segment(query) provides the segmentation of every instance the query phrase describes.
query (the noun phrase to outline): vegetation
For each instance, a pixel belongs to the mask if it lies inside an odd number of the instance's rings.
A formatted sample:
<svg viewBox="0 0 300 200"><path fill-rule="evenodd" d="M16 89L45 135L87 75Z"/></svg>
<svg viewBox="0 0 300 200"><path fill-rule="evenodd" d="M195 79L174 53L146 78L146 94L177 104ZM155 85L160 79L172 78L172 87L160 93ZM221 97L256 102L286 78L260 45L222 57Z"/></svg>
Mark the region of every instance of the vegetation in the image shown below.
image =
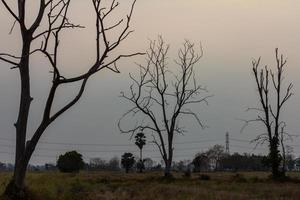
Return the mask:
<svg viewBox="0 0 300 200"><path fill-rule="evenodd" d="M140 173L143 172L144 167L145 169L144 162L142 155L142 151L145 144L146 146L146 137L144 133L140 132L141 133L137 133L135 137L135 143L138 147L140 150L140 158L137 164L137 168L139 169Z"/></svg>
<svg viewBox="0 0 300 200"><path fill-rule="evenodd" d="M195 172L206 171L266 171L270 170L271 166L269 164L267 156L251 154L244 153L244 154L235 153L231 154L225 154L224 149L221 145L215 145L207 150L207 151L196 154L192 162L193 168ZM285 168L290 170L294 169L295 160L291 159L291 155L287 155L287 160Z"/></svg>
<svg viewBox="0 0 300 200"><path fill-rule="evenodd" d="M120 162L119 158L115 157L114 157L107 161L106 160L99 158L92 158L90 159L89 170L99 171L100 170L117 171L121 170L120 169Z"/></svg>
<svg viewBox="0 0 300 200"><path fill-rule="evenodd" d="M17 0L15 4L8 3L8 0L1 0L3 6L14 20L10 33L16 28L21 38L18 51L19 55L0 53L0 61L11 65L11 69L18 69L20 82L20 94L18 114L15 126L15 162L9 167L0 161L0 171L14 171L0 173L0 192L5 200L38 200L115 199L145 199L173 199L177 200L198 199L299 199L300 193L299 189L300 177L299 173L289 173L288 177L285 172L300 166L300 159L294 159L289 148L285 143L291 136L285 131L286 125L283 119L283 110L292 95L293 85L283 82L287 60L275 49L276 68L273 72L269 67L260 68L262 58L252 61L252 70L256 86L259 106L248 110L255 111L257 118L245 121L245 126L252 122L260 122L265 130L252 141L258 144L268 143L268 156L235 153L230 155L228 150L226 154L222 145L216 145L204 152L198 153L192 161L188 160L174 162L175 134L185 135L184 121L191 116L201 128L206 127L199 118L199 112L194 108L199 108L199 104L208 103L207 89L198 84L195 68L203 55L202 46L198 53L194 44L187 39L179 50L173 65L178 66L177 70L169 67L170 63L168 59L170 46L160 36L157 41L150 41L150 47L146 53L121 54L116 50L132 32L129 28L136 0L133 0L126 18L111 23L119 3L113 0L103 4L103 0L91 0L95 28L94 59L83 73L72 77L67 77L63 71L60 42L62 33L69 29L85 27L72 23L68 16L71 0L39 0L31 5L37 5L35 13L28 21L29 0ZM92 158L89 164L85 164L80 153L73 151L60 155L56 165L46 164L40 173L31 173L26 177L28 171L42 169L30 166L29 162L41 138L49 126L79 101L83 95L87 84L93 75L104 69L119 73L118 63L121 59L145 54L145 63L138 65L139 69L138 73L129 75L132 82L127 93L121 92L121 96L132 106L121 118L118 125L121 132L135 135L135 144L140 150L139 160L136 162L134 155L127 152L122 155L121 162L117 157L107 161L100 158ZM32 55L39 55L46 60L51 71L48 92L44 100L40 120L34 129L28 127L32 110L33 93L31 84ZM154 161L150 158L143 159L143 149L146 144L146 134L151 135L164 164L154 165ZM71 84L79 86L70 101L54 109L58 93L58 89ZM130 121L129 126L123 129L121 125L128 117ZM128 173L134 167L145 174ZM120 172L120 163L127 174ZM164 177L161 177L162 167L164 167ZM86 166L89 171L80 172ZM271 171L273 175L269 177L267 171ZM68 173L58 173L56 167L62 172Z"/></svg>
<svg viewBox="0 0 300 200"><path fill-rule="evenodd" d="M63 155L60 155L58 161L57 160L57 165L58 169L62 172L68 172L66 173L75 172L80 172L78 171L84 168L84 162L82 158L82 155L75 151L70 151L72 152L68 152Z"/></svg>
<svg viewBox="0 0 300 200"><path fill-rule="evenodd" d="M132 168L135 163L135 159L132 153L124 153L122 156L121 163L123 167L126 171L127 174L131 168Z"/></svg>
<svg viewBox="0 0 300 200"><path fill-rule="evenodd" d="M263 172L239 173L240 174L232 173L195 173L189 178L182 177L182 173L173 173L175 179L169 180L161 178L161 172L149 173L133 173L127 174L120 172L103 172L71 174L66 174L51 172L47 173L29 173L26 180L29 192L31 196L31 200L100 200L151 200L155 199L160 200L187 200L210 199L234 200L257 199L271 200L290 199L299 199L300 193L299 188L299 184L295 182L274 182L268 178L268 173ZM4 191L4 187L11 177L11 173L0 173L0 192ZM288 174L295 178L300 177L299 173Z"/></svg>

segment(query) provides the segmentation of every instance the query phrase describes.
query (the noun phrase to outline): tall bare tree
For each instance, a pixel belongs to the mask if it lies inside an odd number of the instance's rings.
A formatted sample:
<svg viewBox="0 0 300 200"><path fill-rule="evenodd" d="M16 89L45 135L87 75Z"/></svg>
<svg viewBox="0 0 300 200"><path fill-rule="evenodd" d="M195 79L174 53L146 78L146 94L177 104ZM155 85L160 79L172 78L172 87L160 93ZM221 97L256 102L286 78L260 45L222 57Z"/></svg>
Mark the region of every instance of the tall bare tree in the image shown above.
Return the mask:
<svg viewBox="0 0 300 200"><path fill-rule="evenodd" d="M151 41L149 49L147 53L145 65L139 65L140 70L138 77L130 76L133 82L127 95L123 91L120 95L131 104L133 107L120 118L119 125L121 132L134 134L138 132L147 132L153 135L153 143L156 144L165 164L165 176L171 176L171 167L174 147L173 143L175 133L183 134L185 130L179 123L180 118L188 116L194 117L200 126L204 127L198 116L195 109L201 103L207 103L208 96L202 96L202 92L207 93L206 89L196 83L194 68L203 55L202 48L200 54L195 52L195 46L187 40L184 42L183 46L178 52L178 57L174 64L179 65L179 73L171 72L167 62L167 57L169 49L169 45L165 44L161 36L157 41ZM121 122L127 118L131 121L134 116L137 121L136 126L128 128ZM193 110L190 108L193 104Z"/></svg>
<svg viewBox="0 0 300 200"><path fill-rule="evenodd" d="M22 37L22 48L21 55L15 55L4 53L0 53L0 60L14 66L11 68L19 70L21 86L20 103L18 118L15 124L16 130L16 144L15 165L14 174L4 194L12 199L26 199L26 193L24 190L24 181L28 164L38 142L47 127L66 111L70 109L80 99L84 92L87 82L92 75L104 69L119 73L117 64L120 59L140 54L140 53L117 55L116 57L114 53L117 48L132 32L129 27L133 12L135 0L133 2L129 13L126 17L115 22L107 21L114 15L113 13L120 4L114 0L112 0L109 6L105 7L103 0L91 0L95 17L95 59L92 65L87 67L87 71L79 76L71 77L66 77L61 73L59 59L59 46L62 32L70 28L83 28L82 26L71 23L68 17L68 13L71 0L40 0L33 3L39 5L39 9L31 25L27 18L29 12L34 13L28 6L29 1L25 0L17 0L17 8L13 8L7 1L1 0L3 5L11 16L13 17ZM32 135L33 135L29 140L27 130L30 107L32 101L30 79L30 62L31 55L38 53L47 58L49 65L52 70L52 83L44 109L42 119L38 127ZM57 89L65 84L80 83L80 87L76 96L59 110L55 111L51 108L55 99ZM114 39L109 36L112 32L118 36ZM34 47L33 42L40 42L39 47ZM47 28L42 30L43 26Z"/></svg>
<svg viewBox="0 0 300 200"><path fill-rule="evenodd" d="M284 89L283 78L284 71L287 61L282 54L279 55L277 47L275 51L276 64L276 68L275 73L270 69L266 65L263 69L259 69L261 58L257 60L252 61L252 67L253 73L258 91L258 95L260 103L260 108L250 108L250 110L256 111L258 115L256 119L252 120L246 121L246 125L250 122L261 122L265 127L266 133L260 135L252 142L257 142L262 144L267 141L269 145L269 155L268 157L271 165L273 178L279 178L285 176L284 171L280 170L282 159L279 148L283 140L285 132L284 133L285 123L281 117L284 107L287 102L291 97L293 95L292 90L293 86L291 83Z"/></svg>

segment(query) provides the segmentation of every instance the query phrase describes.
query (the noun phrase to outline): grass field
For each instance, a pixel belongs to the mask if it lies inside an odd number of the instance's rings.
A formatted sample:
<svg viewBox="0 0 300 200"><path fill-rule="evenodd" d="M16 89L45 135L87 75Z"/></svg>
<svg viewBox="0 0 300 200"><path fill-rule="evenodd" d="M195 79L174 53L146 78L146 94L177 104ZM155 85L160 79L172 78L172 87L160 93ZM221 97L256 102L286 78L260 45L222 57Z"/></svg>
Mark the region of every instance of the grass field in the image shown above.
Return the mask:
<svg viewBox="0 0 300 200"><path fill-rule="evenodd" d="M193 174L191 178L186 178L180 173L175 174L175 179L169 180L163 179L160 173L147 173L141 174L135 173L127 174L120 172L83 172L79 174L64 174L56 172L29 173L27 177L27 185L33 199L36 200L191 200L214 199L223 200L268 199L276 200L295 199L300 199L300 183L292 182L285 182L281 183L270 181L267 173L259 172L237 173L208 173L210 180L201 180L200 174ZM8 182L11 175L10 173L0 173L0 193L2 193L5 186ZM295 178L300 178L300 173L292 173L288 175Z"/></svg>

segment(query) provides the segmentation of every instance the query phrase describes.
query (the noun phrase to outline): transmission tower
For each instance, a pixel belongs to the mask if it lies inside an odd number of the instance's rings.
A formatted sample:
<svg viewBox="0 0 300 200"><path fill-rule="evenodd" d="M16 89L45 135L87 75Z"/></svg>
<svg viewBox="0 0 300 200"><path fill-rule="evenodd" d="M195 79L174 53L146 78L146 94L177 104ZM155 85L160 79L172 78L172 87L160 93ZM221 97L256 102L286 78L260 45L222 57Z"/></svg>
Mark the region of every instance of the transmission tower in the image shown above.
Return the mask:
<svg viewBox="0 0 300 200"><path fill-rule="evenodd" d="M226 146L225 150L226 154L230 154L229 147L229 134L230 133L226 132Z"/></svg>

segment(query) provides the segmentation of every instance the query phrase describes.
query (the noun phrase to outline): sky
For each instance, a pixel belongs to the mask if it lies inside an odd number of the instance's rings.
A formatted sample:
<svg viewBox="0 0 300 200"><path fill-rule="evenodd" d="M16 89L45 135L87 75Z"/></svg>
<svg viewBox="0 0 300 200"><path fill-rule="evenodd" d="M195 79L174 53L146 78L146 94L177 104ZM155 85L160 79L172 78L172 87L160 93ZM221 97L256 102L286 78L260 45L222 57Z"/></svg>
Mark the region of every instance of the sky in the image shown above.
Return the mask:
<svg viewBox="0 0 300 200"><path fill-rule="evenodd" d="M275 47L279 49L288 59L288 65L285 72L285 82L293 82L295 95L290 100L283 113L283 117L287 124L287 132L299 136L300 102L299 90L300 84L299 72L300 32L299 20L300 1L294 0L153 0L138 0L134 12L131 27L134 32L120 47L118 52L127 53L146 51L151 39L156 39L158 35L162 35L164 39L171 47L169 57L170 68L176 70L173 60L184 39L188 39L196 44L203 44L204 56L196 67L196 76L199 83L205 86L213 96L209 101L209 105L198 105L199 116L209 128L203 130L195 123L187 122L188 132L175 137L175 160L186 159L192 159L196 152L202 151L215 144L225 144L225 132L230 132L230 152L241 152L266 153L266 145L260 146L254 150L254 145L247 142L263 131L259 125L250 125L244 132L240 132L243 123L240 119L251 119L255 117L255 113L246 112L246 108L258 106L258 101L251 69L251 61L262 55L262 63L275 68ZM42 164L46 162L54 162L59 154L72 149L80 151L86 160L93 157L109 158L120 155L127 150L138 155L137 149L129 135L121 134L117 127L117 123L122 114L128 110L129 104L119 97L121 91L127 91L130 84L128 73L134 72L138 69L135 63L143 63L144 57L137 57L123 61L119 66L122 73L118 74L107 71L102 71L93 77L88 84L84 96L79 103L50 126L44 134L31 161L35 164ZM66 31L61 39L60 60L63 72L69 76L77 75L85 71L92 62L95 54L94 47L95 38L94 31L94 18L91 1L73 0L70 10L70 18L74 23L84 25L85 29ZM13 124L17 117L19 94L19 79L17 70L11 70L7 64L0 62L0 162L13 162L15 130ZM37 55L32 57L31 64L31 77L33 101L28 130L30 136L40 120L43 103L49 89L50 74L49 67L43 58ZM1 3L0 8L0 52L9 52L17 55L20 51L20 37L17 27L9 34L13 21ZM58 108L75 94L77 85L65 87L59 91L56 100L55 107ZM160 161L158 151L149 143L145 148L145 155ZM121 5L115 18L126 13L130 7L131 0L120 0ZM295 137L293 141L288 143L294 147L295 155L300 155L300 137ZM35 14L36 0L29 0L27 5L31 12L28 19Z"/></svg>

